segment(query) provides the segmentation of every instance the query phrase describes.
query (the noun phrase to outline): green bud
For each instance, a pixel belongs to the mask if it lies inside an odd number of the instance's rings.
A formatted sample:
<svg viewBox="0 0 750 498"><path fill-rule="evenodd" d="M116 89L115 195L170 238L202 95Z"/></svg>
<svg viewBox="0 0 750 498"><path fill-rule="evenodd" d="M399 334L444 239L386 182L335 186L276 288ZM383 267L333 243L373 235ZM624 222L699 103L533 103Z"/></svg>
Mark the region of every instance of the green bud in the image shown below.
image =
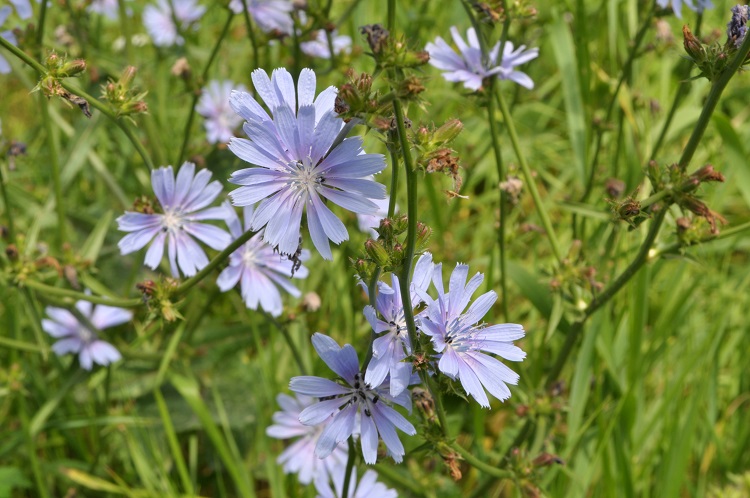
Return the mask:
<svg viewBox="0 0 750 498"><path fill-rule="evenodd" d="M388 254L386 250L382 244L372 239L368 239L365 243L365 249L367 253L370 257L379 267L384 267L388 265L390 259Z"/></svg>
<svg viewBox="0 0 750 498"><path fill-rule="evenodd" d="M63 65L59 72L61 77L65 77L74 76L79 74L86 70L87 66L86 62L82 59L76 59Z"/></svg>
<svg viewBox="0 0 750 498"><path fill-rule="evenodd" d="M451 119L445 123L435 131L434 136L435 141L441 144L446 144L452 141L460 134L463 129L463 125L461 121L457 119Z"/></svg>

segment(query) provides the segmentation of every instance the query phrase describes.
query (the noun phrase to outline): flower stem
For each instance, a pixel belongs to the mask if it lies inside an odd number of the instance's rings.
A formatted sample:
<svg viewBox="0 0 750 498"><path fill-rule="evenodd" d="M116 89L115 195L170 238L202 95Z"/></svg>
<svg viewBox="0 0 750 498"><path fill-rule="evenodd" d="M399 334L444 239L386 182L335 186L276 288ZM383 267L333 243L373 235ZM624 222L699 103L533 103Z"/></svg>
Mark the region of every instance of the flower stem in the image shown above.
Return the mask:
<svg viewBox="0 0 750 498"><path fill-rule="evenodd" d="M243 14L246 27L251 44L253 52L253 61L254 69L260 68L260 64L259 57L257 40L256 40L251 19L249 13L247 5L247 0L242 0L243 8Z"/></svg>
<svg viewBox="0 0 750 498"><path fill-rule="evenodd" d="M177 296L181 295L204 279L208 274L226 259L236 250L251 238L256 232L250 231L248 230L230 244L214 258L201 270L195 275L187 280L186 280L175 289L173 294Z"/></svg>
<svg viewBox="0 0 750 498"><path fill-rule="evenodd" d="M133 60L130 25L130 21L128 18L125 4L125 0L117 0L119 19L123 37L125 41L125 54L126 60L130 65Z"/></svg>
<svg viewBox="0 0 750 498"><path fill-rule="evenodd" d="M381 272L381 268L378 266L373 274L368 286L368 290L369 304L377 311L376 300L377 302L377 285ZM376 334L374 329L371 330L370 340L366 351L366 355L361 370L361 371L365 373L373 355L373 345L376 338Z"/></svg>
<svg viewBox="0 0 750 498"><path fill-rule="evenodd" d="M61 79L59 83L66 90L83 98L93 107L101 112L117 125L126 135L138 152L142 159L149 169L154 169L154 165L144 147L136 137L125 119L118 118L113 111L104 104L81 89L76 88L72 85ZM47 71L45 67L18 48L13 45L2 37L0 37L0 46L2 46L35 70L41 75L46 75Z"/></svg>
<svg viewBox="0 0 750 498"><path fill-rule="evenodd" d="M3 170L3 166L4 165L0 164L0 193L2 196L5 209L8 226L8 237L10 241L15 242L15 228L13 216L11 211L11 207L9 197L7 192L6 185L7 179Z"/></svg>
<svg viewBox="0 0 750 498"><path fill-rule="evenodd" d="M349 489L351 481L351 477L354 466L354 461L356 456L354 443L353 436L348 437L348 457L346 466L344 482L342 494L341 497L349 497Z"/></svg>
<svg viewBox="0 0 750 498"><path fill-rule="evenodd" d="M91 302L95 304L103 304L116 307L129 308L140 306L144 302L139 298L134 298L130 299L124 298L111 298L100 296L96 296L79 292L72 290L59 288L31 280L25 280L19 283L19 286L26 287L46 295L55 296L65 298L69 298Z"/></svg>
<svg viewBox="0 0 750 498"><path fill-rule="evenodd" d="M175 165L181 165L184 159L187 149L189 143L190 135L196 112L196 107L202 93L200 89L195 89L188 119L183 134L183 140L179 155ZM210 68L218 53L221 45L229 30L234 14L230 9L229 14L218 39L205 66L198 84L203 86L208 75Z"/></svg>
<svg viewBox="0 0 750 498"><path fill-rule="evenodd" d="M421 377L424 383L426 384L435 404L435 408L442 432L445 439L450 439L450 433L447 421L447 416L440 393L434 380L430 375L425 372L421 372Z"/></svg>
<svg viewBox="0 0 750 498"><path fill-rule="evenodd" d="M283 336L292 353L301 375L307 375L307 370L303 361L301 353L292 339L291 335L286 327L284 327L275 317L264 311L263 312L264 317L276 327Z"/></svg>
<svg viewBox="0 0 750 498"><path fill-rule="evenodd" d="M514 474L510 471L499 469L482 461L460 445L455 440L449 443L450 448L457 452L465 461L478 470L486 474L499 479L511 478Z"/></svg>
<svg viewBox="0 0 750 498"><path fill-rule="evenodd" d="M553 383L559 375L582 331L584 323L595 312L615 296L648 260L649 253L667 213L668 206L664 206L657 213L649 229L648 233L635 258L607 289L593 299L585 311L584 317L572 325L556 361L547 377L547 385ZM713 84L706 100L704 106L678 164L681 169L685 170L689 164L705 131L723 92L730 80L742 65L750 50L750 37L747 36L731 62L720 76Z"/></svg>
<svg viewBox="0 0 750 498"><path fill-rule="evenodd" d="M508 130L511 142L521 167L525 182L528 187L544 229L546 233L554 255L559 264L563 260L562 255L556 235L554 231L549 217L542 203L541 197L535 183L529 167L520 145L520 142L509 110L501 92L497 92L497 96L504 122Z"/></svg>
<svg viewBox="0 0 750 498"><path fill-rule="evenodd" d="M498 241L500 252L500 276L502 308L504 320L508 322L509 318L506 265L506 253L505 240L506 222L507 214L506 210L505 193L499 186L499 184L505 180L505 171L499 140L499 132L495 116L496 112L494 96L496 86L496 78L490 78L490 84L487 111L498 178L499 212L500 219L498 231Z"/></svg>
<svg viewBox="0 0 750 498"><path fill-rule="evenodd" d="M399 171L398 164L398 155L392 150L390 151L392 171L391 180L391 193L389 201L388 212L387 217L392 219L395 214L395 209L399 176L398 171Z"/></svg>

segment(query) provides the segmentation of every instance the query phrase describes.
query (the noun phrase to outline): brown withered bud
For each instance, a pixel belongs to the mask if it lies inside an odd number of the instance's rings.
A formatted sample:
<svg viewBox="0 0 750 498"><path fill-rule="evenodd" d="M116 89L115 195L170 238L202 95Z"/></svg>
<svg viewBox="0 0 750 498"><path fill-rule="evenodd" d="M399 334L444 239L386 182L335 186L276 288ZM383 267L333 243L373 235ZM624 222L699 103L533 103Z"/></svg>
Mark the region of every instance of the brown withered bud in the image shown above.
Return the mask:
<svg viewBox="0 0 750 498"><path fill-rule="evenodd" d="M625 182L621 180L614 178L609 178L605 184L605 190L607 194L612 198L616 199L620 197L624 193L626 186Z"/></svg>
<svg viewBox="0 0 750 498"><path fill-rule="evenodd" d="M372 123L373 127L383 133L385 133L391 130L391 125L393 121L392 119L381 116L377 116L372 119Z"/></svg>
<svg viewBox="0 0 750 498"><path fill-rule="evenodd" d="M518 417L524 417L529 414L530 409L531 408L527 405L518 405L516 408L515 412Z"/></svg>
<svg viewBox="0 0 750 498"><path fill-rule="evenodd" d="M707 164L696 171L690 176L698 179L700 183L709 182L725 182L725 177L721 173L715 170L711 164Z"/></svg>
<svg viewBox="0 0 750 498"><path fill-rule="evenodd" d="M16 156L25 155L27 151L26 144L20 141L12 140L9 147L8 151L8 155L12 157Z"/></svg>
<svg viewBox="0 0 750 498"><path fill-rule="evenodd" d="M565 389L565 382L561 380L559 380L552 385L549 391L551 396L555 397L560 396L564 393Z"/></svg>
<svg viewBox="0 0 750 498"><path fill-rule="evenodd" d="M455 481L459 481L462 477L462 474L460 466L460 455L452 451L442 456L444 462L448 468L452 479Z"/></svg>
<svg viewBox="0 0 750 498"><path fill-rule="evenodd" d="M540 467L545 466L549 466L553 464L564 465L565 463L559 456L544 452L537 457L532 461L533 465Z"/></svg>
<svg viewBox="0 0 750 498"><path fill-rule="evenodd" d="M149 297L153 295L156 289L156 283L152 280L146 280L136 284L136 289L143 294L144 298Z"/></svg>
<svg viewBox="0 0 750 498"><path fill-rule="evenodd" d="M474 2L472 6L477 13L487 21L494 24L500 21L504 13L502 7L498 5L491 5L487 2Z"/></svg>
<svg viewBox="0 0 750 498"><path fill-rule="evenodd" d="M719 230L717 225L717 221L726 224L727 220L721 215L709 209L707 205L695 197L689 196L680 201L680 205L684 208L705 219L709 224L711 228L711 233L715 235L719 233Z"/></svg>
<svg viewBox="0 0 750 498"><path fill-rule="evenodd" d="M134 200L133 205L133 211L145 214L154 214L153 201L148 196L142 195Z"/></svg>
<svg viewBox="0 0 750 498"><path fill-rule="evenodd" d="M413 97L425 91L425 87L422 83L421 79L415 76L410 76L400 82L398 90L399 97L406 98Z"/></svg>
<svg viewBox="0 0 750 498"><path fill-rule="evenodd" d="M683 45L686 52L694 61L699 62L703 61L705 58L705 50L700 42L692 33L688 26L684 24L683 29Z"/></svg>
<svg viewBox="0 0 750 498"><path fill-rule="evenodd" d="M35 261L35 266L38 268L47 268L47 267L55 269L57 271L58 275L62 276L63 274L62 268L58 260L51 256L45 256L40 258Z"/></svg>
<svg viewBox="0 0 750 498"><path fill-rule="evenodd" d="M460 175L460 166L458 157L454 155L454 151L449 148L442 148L435 151L428 156L428 160L425 169L428 173L441 172L451 177L454 184L454 192L460 191L463 181Z"/></svg>
<svg viewBox="0 0 750 498"><path fill-rule="evenodd" d="M17 246L14 244L10 244L6 247L5 252L6 256L12 261L16 261L18 258L19 252Z"/></svg>
<svg viewBox="0 0 750 498"><path fill-rule="evenodd" d="M379 24L361 26L360 33L366 35L369 46L374 54L380 54L387 44L390 35L389 31Z"/></svg>
<svg viewBox="0 0 750 498"><path fill-rule="evenodd" d="M8 227L4 225L0 225L0 238L5 239L7 239L9 236L9 231Z"/></svg>

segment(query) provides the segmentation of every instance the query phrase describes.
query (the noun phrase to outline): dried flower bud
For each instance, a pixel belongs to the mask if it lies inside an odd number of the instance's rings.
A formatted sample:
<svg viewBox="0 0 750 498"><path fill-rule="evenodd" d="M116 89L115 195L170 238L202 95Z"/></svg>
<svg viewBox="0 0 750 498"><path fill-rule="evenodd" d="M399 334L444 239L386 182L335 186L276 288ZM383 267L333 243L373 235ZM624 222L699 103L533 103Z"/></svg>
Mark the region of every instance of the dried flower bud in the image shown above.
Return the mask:
<svg viewBox="0 0 750 498"><path fill-rule="evenodd" d="M532 464L538 467L547 466L554 464L564 465L565 463L559 456L551 454L545 452L541 454L533 460Z"/></svg>
<svg viewBox="0 0 750 498"><path fill-rule="evenodd" d="M180 57L174 64L171 69L171 75L187 80L192 76L192 69L186 57Z"/></svg>
<svg viewBox="0 0 750 498"><path fill-rule="evenodd" d="M152 280L146 280L136 284L136 289L140 291L145 297L149 297L153 295L156 289L156 283Z"/></svg>
<svg viewBox="0 0 750 498"><path fill-rule="evenodd" d="M711 164L707 164L696 171L691 175L691 177L698 179L700 183L709 182L725 182L725 177L721 173L715 170Z"/></svg>
<svg viewBox="0 0 750 498"><path fill-rule="evenodd" d="M610 178L606 181L605 188L607 194L612 198L616 199L620 197L624 193L626 186L625 182L621 180L614 178Z"/></svg>
<svg viewBox="0 0 750 498"><path fill-rule="evenodd" d="M692 33L688 26L684 24L683 29L683 45L686 52L695 62L702 62L706 57L706 53L704 47L696 37Z"/></svg>
<svg viewBox="0 0 750 498"><path fill-rule="evenodd" d="M14 244L10 244L6 247L5 252L6 256L12 261L16 261L18 258L19 253L18 250L17 246Z"/></svg>
<svg viewBox="0 0 750 498"><path fill-rule="evenodd" d="M390 35L389 31L379 24L361 26L360 32L365 35L366 35L368 43L373 53L377 55L381 53L387 44Z"/></svg>
<svg viewBox="0 0 750 498"><path fill-rule="evenodd" d="M732 16L730 21L727 25L727 44L732 46L736 49L740 47L744 40L747 30L747 23L750 17L750 7L746 5L737 5L731 8Z"/></svg>

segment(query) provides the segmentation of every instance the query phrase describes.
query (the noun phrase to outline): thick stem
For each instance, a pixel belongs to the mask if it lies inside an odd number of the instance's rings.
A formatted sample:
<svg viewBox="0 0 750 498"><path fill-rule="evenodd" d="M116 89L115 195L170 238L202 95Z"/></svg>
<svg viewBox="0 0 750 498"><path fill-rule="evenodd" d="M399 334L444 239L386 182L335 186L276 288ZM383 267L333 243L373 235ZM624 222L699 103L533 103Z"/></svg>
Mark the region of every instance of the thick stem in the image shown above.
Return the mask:
<svg viewBox="0 0 750 498"><path fill-rule="evenodd" d="M395 214L395 209L397 193L399 175L398 174L399 169L398 166L398 155L393 151L390 152L391 160L392 171L391 180L391 194L389 200L388 213L387 217L392 219Z"/></svg>
<svg viewBox="0 0 750 498"><path fill-rule="evenodd" d="M342 497L349 497L349 490L351 481L351 477L354 466L354 462L356 457L355 446L353 441L353 437L350 436L348 440L348 457L346 466L344 484L342 493Z"/></svg>

